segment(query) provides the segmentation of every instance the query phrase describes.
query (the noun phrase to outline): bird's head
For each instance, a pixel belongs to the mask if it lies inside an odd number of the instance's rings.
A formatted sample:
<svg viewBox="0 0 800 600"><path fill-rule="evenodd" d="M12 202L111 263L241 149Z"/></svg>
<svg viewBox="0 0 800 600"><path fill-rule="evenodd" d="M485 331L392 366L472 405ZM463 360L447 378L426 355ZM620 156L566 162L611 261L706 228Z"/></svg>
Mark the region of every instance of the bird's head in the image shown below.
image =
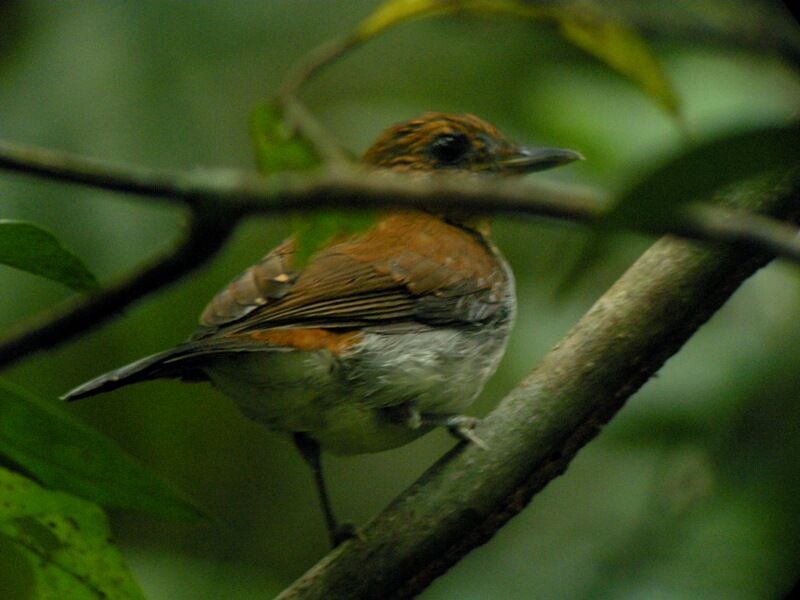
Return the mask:
<svg viewBox="0 0 800 600"><path fill-rule="evenodd" d="M367 164L400 172L429 171L444 170L475 173L490 173L504 175L524 174L554 167L583 158L578 152L559 148L531 147L521 146L509 140L496 127L473 115L454 115L443 113L428 113L417 118L388 128L365 153L363 160Z"/></svg>

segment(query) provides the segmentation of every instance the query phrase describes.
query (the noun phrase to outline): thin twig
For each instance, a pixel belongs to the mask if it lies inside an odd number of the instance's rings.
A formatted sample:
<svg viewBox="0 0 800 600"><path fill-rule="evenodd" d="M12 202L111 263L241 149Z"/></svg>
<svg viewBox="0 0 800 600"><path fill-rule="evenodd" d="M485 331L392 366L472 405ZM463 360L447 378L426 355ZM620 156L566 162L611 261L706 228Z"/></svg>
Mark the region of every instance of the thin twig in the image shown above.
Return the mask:
<svg viewBox="0 0 800 600"><path fill-rule="evenodd" d="M184 238L169 251L140 270L95 294L75 300L44 314L30 322L22 324L0 339L0 369L36 351L55 347L101 324L118 313L127 306L146 295L170 284L204 263L213 256L229 236L235 225L238 216L222 215L211 212L199 211L193 215Z"/></svg>
<svg viewBox="0 0 800 600"><path fill-rule="evenodd" d="M299 135L309 141L319 154L325 164L330 165L338 165L346 163L352 159L331 134L305 106L300 100L293 96L281 96L277 98L281 104L286 121Z"/></svg>
<svg viewBox="0 0 800 600"><path fill-rule="evenodd" d="M345 209L407 207L436 209L465 208L480 212L547 217L588 224L596 221L605 214L606 201L598 192L579 187L557 186L542 180L515 181L442 176L410 177L387 173L368 174L363 169L343 167L310 174L282 174L266 177L250 172L222 169L172 171L112 163L38 147L0 141L0 168L47 178L183 204L195 208L215 204L220 210L247 213L273 213L331 208ZM688 208L663 228L649 225L645 232L660 234L668 232L698 240L735 244L768 251L800 264L800 243L794 227L742 211L733 211L710 205Z"/></svg>
<svg viewBox="0 0 800 600"><path fill-rule="evenodd" d="M313 48L300 59L287 74L278 92L278 97L289 97L296 96L302 86L314 75L323 68L347 52L351 50L363 41L352 35L349 35L327 41Z"/></svg>

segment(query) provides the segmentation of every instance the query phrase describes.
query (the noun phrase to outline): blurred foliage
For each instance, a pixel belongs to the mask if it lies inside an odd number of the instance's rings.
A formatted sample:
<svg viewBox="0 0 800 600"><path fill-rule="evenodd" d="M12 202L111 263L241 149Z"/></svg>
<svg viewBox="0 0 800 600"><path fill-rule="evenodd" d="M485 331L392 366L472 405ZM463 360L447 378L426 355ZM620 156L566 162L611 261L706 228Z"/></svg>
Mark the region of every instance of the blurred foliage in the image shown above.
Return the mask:
<svg viewBox="0 0 800 600"><path fill-rule="evenodd" d="M190 502L123 452L111 441L57 408L14 386L9 385L0 380L0 454L50 488L61 490L89 499L102 505L143 511L167 517L195 520L201 517L201 511Z"/></svg>
<svg viewBox="0 0 800 600"><path fill-rule="evenodd" d="M795 316L800 296L796 267L775 263L753 278L630 403L569 468L491 542L473 553L424 593L422 598L780 598L800 572L800 401L800 324ZM112 159L165 167L254 164L246 118L308 49L353 30L381 4L372 0L335 3L322 0L161 1L56 3L18 0L0 16L0 136ZM430 110L477 113L517 139L580 149L588 159L579 165L539 176L600 186L620 194L685 146L685 133L653 102L545 24L458 15L417 21L386 31L326 68L304 88L304 101L346 147L361 151L385 126ZM129 513L112 514L112 524L125 556L149 599L258 598L277 591L315 562L328 545L309 474L289 443L242 419L227 399L206 386L154 381L67 407L207 506L223 525L174 523ZM798 114L800 83L792 60L798 27L771 3L754 0L683 0L674 3L606 2L643 31L680 100L686 129L697 144L733 131L785 124ZM277 244L291 229L290 219L254 219L244 224L218 259L198 276L136 305L118 320L66 347L30 358L6 376L43 397L55 398L78 382L182 340L195 326L197 314L218 287ZM497 219L495 238L517 273L520 311L508 355L472 412L482 415L533 366L651 241L640 236L619 235L589 278L562 301L553 294L587 235L582 229L549 222ZM179 211L101 192L2 174L0 178L0 216L41 224L84 260L101 281L120 275L175 238L181 225ZM363 523L453 444L444 432L436 432L406 447L373 456L326 459L336 508L342 517ZM0 326L7 327L63 299L70 293L58 284L9 269L1 272ZM23 585L33 576L3 530L0 540L0 580Z"/></svg>
<svg viewBox="0 0 800 600"><path fill-rule="evenodd" d="M285 171L298 171L307 170L319 166L322 160L311 141L306 138L300 128L292 122L291 116L278 101L258 103L252 114L250 129L255 149L257 167L260 173L268 174ZM338 211L320 211L316 213L307 213L294 216L292 229L296 250L292 260L294 268L301 268L314 252L335 236L351 234L368 227L374 220L374 213L370 211L361 211L357 214Z"/></svg>
<svg viewBox="0 0 800 600"><path fill-rule="evenodd" d="M693 201L711 200L714 193L734 183L743 181L773 170L788 170L800 164L800 126L796 121L790 124L766 126L729 134L686 149L677 157L656 168L642 180L634 183L621 197L601 223L599 227L634 227L645 225L657 227L673 220L676 210Z"/></svg>
<svg viewBox="0 0 800 600"><path fill-rule="evenodd" d="M482 16L509 16L514 18L555 23L559 32L566 40L607 64L635 83L670 113L677 115L680 109L677 97L657 61L639 35L622 20L588 2L534 2L522 0L387 0L363 20L342 46L344 48L363 42L382 33L386 29L412 19L464 13Z"/></svg>
<svg viewBox="0 0 800 600"><path fill-rule="evenodd" d="M267 174L285 171L299 171L306 170L319 165L320 159L312 144L303 138L296 129L288 123L279 104L272 102L264 102L258 104L251 114L251 130L255 151L257 168L262 173Z"/></svg>
<svg viewBox="0 0 800 600"><path fill-rule="evenodd" d="M592 227L593 235L587 241L581 254L562 282L559 291L566 293L573 289L579 279L591 272L592 267L603 261L609 246L609 236L616 230L630 229L657 232L667 232L678 216L681 209L691 202L713 202L720 199L714 195L729 188L734 184L768 173L788 170L800 164L800 125L794 121L787 125L770 125L732 133L687 147L679 154L652 169L648 174L623 191L607 213Z"/></svg>
<svg viewBox="0 0 800 600"><path fill-rule="evenodd" d="M15 599L30 598L36 599L67 598L73 600L94 599L100 597L118 600L135 600L143 598L141 591L125 566L118 551L110 542L110 531L105 516L97 506L64 493L46 490L19 475L0 467L0 487L3 493L0 511L0 565L5 567L0 573L0 592L3 598Z"/></svg>

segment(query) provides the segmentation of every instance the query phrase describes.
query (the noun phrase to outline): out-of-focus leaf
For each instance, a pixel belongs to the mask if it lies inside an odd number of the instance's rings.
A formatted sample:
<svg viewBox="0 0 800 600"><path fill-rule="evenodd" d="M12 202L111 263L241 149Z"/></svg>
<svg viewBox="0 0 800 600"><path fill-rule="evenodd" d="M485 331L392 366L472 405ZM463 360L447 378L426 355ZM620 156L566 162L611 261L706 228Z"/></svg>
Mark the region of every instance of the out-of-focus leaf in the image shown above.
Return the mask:
<svg viewBox="0 0 800 600"><path fill-rule="evenodd" d="M107 598L111 600L135 600L145 598L129 572L118 550L110 542L111 534L103 511L95 505L62 492L46 490L23 476L0 467L0 553L13 552L15 561L24 561L16 566L16 570L25 572L25 577L9 582L18 589L5 590L5 597L47 599L68 598L72 600Z"/></svg>
<svg viewBox="0 0 800 600"><path fill-rule="evenodd" d="M645 42L635 30L621 21L610 19L598 11L590 10L582 12L576 7L560 16L555 16L561 33L566 39L603 62L635 84L670 114L679 115L680 104L676 93L655 57Z"/></svg>
<svg viewBox="0 0 800 600"><path fill-rule="evenodd" d="M202 511L180 493L117 447L112 441L51 405L6 382L0 382L0 455L12 461L49 488L63 490L105 506L138 510L167 517L192 520L204 517Z"/></svg>
<svg viewBox="0 0 800 600"><path fill-rule="evenodd" d="M689 202L706 200L722 188L772 170L800 168L800 122L787 125L773 125L731 134L696 145L655 168L624 192L614 206L596 225L594 235L590 238L578 259L560 285L560 292L569 290L598 262L603 259L607 250L609 233L619 229L637 230L649 233L668 231L680 210Z"/></svg>
<svg viewBox="0 0 800 600"><path fill-rule="evenodd" d="M52 234L37 226L29 223L7 220L0 220L0 263L56 281L78 291L87 291L97 289L98 283L95 277L85 266L79 258L64 248Z"/></svg>
<svg viewBox="0 0 800 600"><path fill-rule="evenodd" d="M256 106L251 117L251 133L254 143L258 170L265 175L284 171L305 170L312 168L320 164L320 157L310 142L299 135L297 131L287 122L279 104L275 103L263 103Z"/></svg>
<svg viewBox="0 0 800 600"><path fill-rule="evenodd" d="M380 34L386 29L410 20L420 18L456 12L463 9L466 2L460 1L424 0L387 0L380 5L362 21L354 32L353 37L359 41L363 41Z"/></svg>
<svg viewBox="0 0 800 600"><path fill-rule="evenodd" d="M251 130L255 144L259 171L266 174L290 170L306 170L319 165L321 161L320 157L309 140L304 139L297 130L287 123L283 112L277 103L258 105L253 114ZM341 212L323 211L296 217L294 231L296 244L295 267L302 268L312 254L332 238L349 234L369 226L374 220L372 214L365 211L357 215Z"/></svg>
<svg viewBox="0 0 800 600"><path fill-rule="evenodd" d="M787 125L773 125L731 134L694 146L654 169L626 191L598 226L605 228L660 229L669 225L677 210L689 202L707 199L716 191L730 184L747 179L773 169L785 169L800 166L800 122Z"/></svg>
<svg viewBox="0 0 800 600"><path fill-rule="evenodd" d="M367 228L375 222L375 214L371 211L361 211L344 213L340 212L322 211L309 216L299 217L294 229L296 238L296 251L294 259L296 265L303 265L316 250L339 237L343 237L354 234Z"/></svg>
<svg viewBox="0 0 800 600"><path fill-rule="evenodd" d="M387 0L363 20L353 34L350 45L342 46L343 50L377 35L386 29L413 19L463 12L481 15L500 14L522 19L548 21L555 24L566 40L594 56L638 86L668 112L676 116L679 111L679 102L673 89L655 57L635 30L620 19L609 14L598 5L587 2L569 2L539 3L522 0Z"/></svg>

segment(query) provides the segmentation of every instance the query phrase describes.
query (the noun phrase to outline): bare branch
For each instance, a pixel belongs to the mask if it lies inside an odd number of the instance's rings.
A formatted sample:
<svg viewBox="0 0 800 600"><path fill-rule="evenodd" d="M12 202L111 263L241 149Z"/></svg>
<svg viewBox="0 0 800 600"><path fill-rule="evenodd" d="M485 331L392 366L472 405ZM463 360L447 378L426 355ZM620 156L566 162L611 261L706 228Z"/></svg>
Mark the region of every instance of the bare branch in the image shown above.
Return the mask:
<svg viewBox="0 0 800 600"><path fill-rule="evenodd" d="M599 194L582 188L568 189L539 181L522 184L509 180L490 180L448 176L411 177L344 166L313 174L283 173L265 177L254 172L229 169L165 170L109 162L34 146L0 141L0 168L54 180L85 185L107 190L180 203L193 208L216 204L227 210L245 213L271 213L335 208L348 209L398 207L439 208L468 207L477 211L514 213L553 217L584 222L597 218L602 208Z"/></svg>
<svg viewBox="0 0 800 600"><path fill-rule="evenodd" d="M180 203L195 209L216 205L218 210L235 214L307 211L325 208L349 209L399 207L411 207L435 209L467 208L480 212L555 218L586 224L596 221L604 215L606 200L598 192L574 186L555 185L541 180L518 181L507 179L468 178L438 175L410 177L388 173L368 172L361 168L339 166L335 169L309 174L282 174L266 177L250 172L225 169L207 169L191 171L172 171L117 164L37 147L0 141L0 168L61 181ZM716 206L689 206L667 226L647 228L646 232L660 234L668 232L698 240L729 243L765 250L795 262L800 262L800 240L794 227L742 211L732 211Z"/></svg>
<svg viewBox="0 0 800 600"><path fill-rule="evenodd" d="M278 97L288 97L295 96L307 81L318 72L364 41L356 36L351 35L333 39L314 47L296 62L285 78L278 92Z"/></svg>
<svg viewBox="0 0 800 600"><path fill-rule="evenodd" d="M644 254L596 304L528 377L485 419L476 432L491 450L461 444L444 457L361 531L361 535L340 546L279 596L280 600L412 598L473 548L488 541L500 527L525 507L535 493L566 469L571 459L661 366L718 309L746 278L771 259L768 253L751 253L741 248L710 247L665 237ZM797 212L800 183L794 178L763 186L740 198L741 207L786 217L791 209Z"/></svg>
<svg viewBox="0 0 800 600"><path fill-rule="evenodd" d="M680 233L696 239L713 239L750 246L755 249L765 250L775 255L800 263L800 234L797 228L785 222L773 219L757 214L740 210L727 209L723 207L697 204L687 207L688 216Z"/></svg>
<svg viewBox="0 0 800 600"><path fill-rule="evenodd" d="M0 369L36 351L55 347L101 324L118 313L124 308L147 294L170 284L207 261L223 244L235 226L236 218L202 211L193 214L186 236L171 250L140 270L95 294L72 301L45 314L31 322L22 324L0 340Z"/></svg>

